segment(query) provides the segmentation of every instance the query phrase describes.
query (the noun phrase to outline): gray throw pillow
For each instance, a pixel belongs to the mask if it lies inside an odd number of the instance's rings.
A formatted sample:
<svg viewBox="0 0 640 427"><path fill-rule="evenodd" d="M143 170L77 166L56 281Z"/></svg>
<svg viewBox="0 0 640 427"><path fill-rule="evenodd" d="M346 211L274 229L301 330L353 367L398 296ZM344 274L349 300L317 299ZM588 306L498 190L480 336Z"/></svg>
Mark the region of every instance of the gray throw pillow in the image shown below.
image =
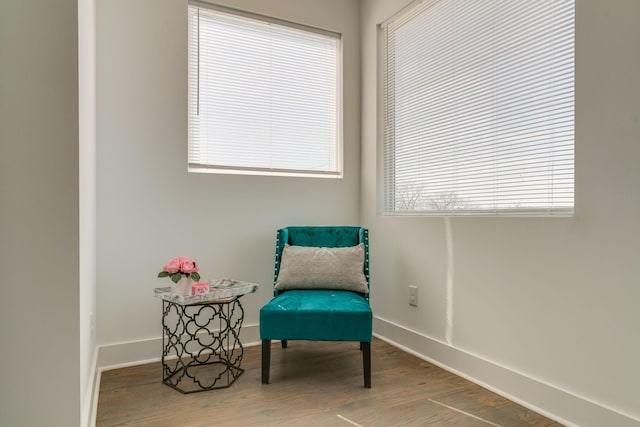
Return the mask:
<svg viewBox="0 0 640 427"><path fill-rule="evenodd" d="M275 288L279 290L300 289L329 289L346 290L364 293L368 292L366 277L363 272L364 262L364 243L351 247L339 247L335 248L319 247L292 246L287 244L283 249L279 273Z"/></svg>

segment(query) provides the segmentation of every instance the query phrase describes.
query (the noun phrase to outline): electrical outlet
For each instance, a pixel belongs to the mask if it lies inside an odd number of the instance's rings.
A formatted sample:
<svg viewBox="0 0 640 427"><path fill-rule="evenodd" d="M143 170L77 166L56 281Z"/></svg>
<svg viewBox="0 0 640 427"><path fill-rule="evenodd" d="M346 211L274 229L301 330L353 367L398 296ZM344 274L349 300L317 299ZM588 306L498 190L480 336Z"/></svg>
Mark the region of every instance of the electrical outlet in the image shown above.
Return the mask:
<svg viewBox="0 0 640 427"><path fill-rule="evenodd" d="M418 307L418 288L415 286L410 285L409 288L409 305Z"/></svg>

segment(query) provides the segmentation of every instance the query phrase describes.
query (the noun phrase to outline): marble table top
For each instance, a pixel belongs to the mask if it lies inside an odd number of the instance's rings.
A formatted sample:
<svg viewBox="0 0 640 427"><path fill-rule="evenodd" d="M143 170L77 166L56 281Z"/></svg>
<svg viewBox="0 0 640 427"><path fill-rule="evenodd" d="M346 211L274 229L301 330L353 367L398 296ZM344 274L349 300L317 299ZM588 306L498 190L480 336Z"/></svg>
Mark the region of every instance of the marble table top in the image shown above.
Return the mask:
<svg viewBox="0 0 640 427"><path fill-rule="evenodd" d="M210 291L205 294L185 296L174 294L172 287L163 287L154 289L155 297L181 305L187 305L208 303L223 302L250 293L256 292L259 286L258 284L234 280L233 279L209 279Z"/></svg>

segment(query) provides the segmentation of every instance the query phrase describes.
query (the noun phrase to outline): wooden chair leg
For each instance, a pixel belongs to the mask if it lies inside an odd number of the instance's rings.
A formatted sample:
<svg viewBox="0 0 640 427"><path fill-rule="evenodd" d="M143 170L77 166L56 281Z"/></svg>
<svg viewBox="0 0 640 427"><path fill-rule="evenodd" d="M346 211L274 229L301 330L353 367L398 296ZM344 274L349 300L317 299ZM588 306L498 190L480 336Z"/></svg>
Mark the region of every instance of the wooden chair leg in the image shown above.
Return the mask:
<svg viewBox="0 0 640 427"><path fill-rule="evenodd" d="M371 388L371 342L361 342L361 346L363 351L363 362L364 384L364 388Z"/></svg>
<svg viewBox="0 0 640 427"><path fill-rule="evenodd" d="M262 342L262 384L268 384L270 375L270 367L271 345L271 340L263 339Z"/></svg>
<svg viewBox="0 0 640 427"><path fill-rule="evenodd" d="M285 347L286 349L288 345L288 341L286 340L281 340L281 345L284 350Z"/></svg>

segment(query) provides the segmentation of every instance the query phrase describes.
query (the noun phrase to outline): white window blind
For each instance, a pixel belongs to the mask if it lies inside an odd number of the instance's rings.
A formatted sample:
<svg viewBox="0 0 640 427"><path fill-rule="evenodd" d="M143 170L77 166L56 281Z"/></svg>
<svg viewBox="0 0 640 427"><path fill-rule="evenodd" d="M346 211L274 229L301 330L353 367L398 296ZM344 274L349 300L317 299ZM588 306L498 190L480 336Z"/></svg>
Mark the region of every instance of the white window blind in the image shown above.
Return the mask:
<svg viewBox="0 0 640 427"><path fill-rule="evenodd" d="M188 108L189 170L229 173L341 177L342 171L340 66L340 35L283 21L193 2L189 4L189 99Z"/></svg>
<svg viewBox="0 0 640 427"><path fill-rule="evenodd" d="M574 0L476 0L426 0L414 4L382 25L383 97L384 209L387 214L501 215L569 215L573 213L574 197Z"/></svg>

